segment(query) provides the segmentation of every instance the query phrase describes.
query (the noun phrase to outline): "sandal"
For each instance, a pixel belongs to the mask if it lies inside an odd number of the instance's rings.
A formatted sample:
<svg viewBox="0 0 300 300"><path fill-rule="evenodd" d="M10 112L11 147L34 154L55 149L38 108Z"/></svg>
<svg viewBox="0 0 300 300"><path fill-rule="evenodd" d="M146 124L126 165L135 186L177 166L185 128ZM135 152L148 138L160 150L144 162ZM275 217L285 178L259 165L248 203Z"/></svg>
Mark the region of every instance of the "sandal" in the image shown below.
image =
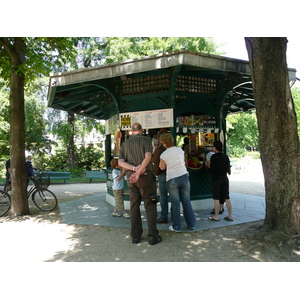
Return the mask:
<svg viewBox="0 0 300 300"><path fill-rule="evenodd" d="M224 211L224 209L223 209L219 211L219 214L222 214ZM214 208L211 212L211 214L215 214L215 210Z"/></svg>
<svg viewBox="0 0 300 300"><path fill-rule="evenodd" d="M229 221L233 221L233 219L230 219L228 216L224 218L225 220Z"/></svg>
<svg viewBox="0 0 300 300"><path fill-rule="evenodd" d="M212 221L220 221L220 219L216 219L212 217L207 218Z"/></svg>

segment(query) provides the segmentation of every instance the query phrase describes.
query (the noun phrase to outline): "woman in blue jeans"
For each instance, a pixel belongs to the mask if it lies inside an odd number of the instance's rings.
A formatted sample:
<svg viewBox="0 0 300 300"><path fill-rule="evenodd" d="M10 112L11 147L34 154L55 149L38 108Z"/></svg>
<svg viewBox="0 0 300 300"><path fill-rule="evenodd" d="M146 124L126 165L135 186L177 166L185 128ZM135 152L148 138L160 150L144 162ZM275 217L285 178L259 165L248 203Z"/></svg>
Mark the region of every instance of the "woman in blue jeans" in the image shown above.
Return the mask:
<svg viewBox="0 0 300 300"><path fill-rule="evenodd" d="M190 230L195 230L195 216L191 205L190 196L190 186L189 175L185 165L184 152L180 147L174 146L174 141L172 135L168 133L164 133L160 138L161 141L166 149L160 156L160 161L159 168L162 170L166 169L166 174L167 186L172 207L172 213L173 225L169 227L169 230L176 232L181 232L182 230L180 212L180 202L182 203L183 209L184 218L186 222L187 226Z"/></svg>

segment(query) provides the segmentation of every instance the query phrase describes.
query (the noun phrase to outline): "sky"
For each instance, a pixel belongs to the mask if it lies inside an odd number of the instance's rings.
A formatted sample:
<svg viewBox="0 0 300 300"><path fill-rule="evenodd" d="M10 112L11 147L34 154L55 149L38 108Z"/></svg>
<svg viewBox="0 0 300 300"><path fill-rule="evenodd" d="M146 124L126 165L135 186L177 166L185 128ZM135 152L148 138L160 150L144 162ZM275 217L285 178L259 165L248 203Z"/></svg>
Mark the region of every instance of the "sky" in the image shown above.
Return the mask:
<svg viewBox="0 0 300 300"><path fill-rule="evenodd" d="M219 44L223 44L225 45L217 49L226 52L225 56L239 59L248 60L248 56L245 44L244 37L230 36L225 36L221 37L214 37L215 41ZM296 75L297 78L300 78L300 35L297 37L295 34L291 36L287 36L288 41L287 48L287 63L289 68L293 68L297 70ZM299 80L296 85L299 86Z"/></svg>

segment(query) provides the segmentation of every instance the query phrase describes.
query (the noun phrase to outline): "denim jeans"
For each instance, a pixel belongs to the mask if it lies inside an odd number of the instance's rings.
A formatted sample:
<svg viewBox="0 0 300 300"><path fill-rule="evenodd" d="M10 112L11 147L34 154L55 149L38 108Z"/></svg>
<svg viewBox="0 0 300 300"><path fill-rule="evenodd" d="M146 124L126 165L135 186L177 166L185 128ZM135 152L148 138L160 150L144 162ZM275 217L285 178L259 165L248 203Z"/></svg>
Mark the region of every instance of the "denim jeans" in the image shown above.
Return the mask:
<svg viewBox="0 0 300 300"><path fill-rule="evenodd" d="M158 176L159 189L160 193L160 202L161 208L160 219L164 221L168 221L168 193L166 181L166 173L162 173L162 174Z"/></svg>
<svg viewBox="0 0 300 300"><path fill-rule="evenodd" d="M173 228L176 230L182 230L180 212L180 202L182 203L183 209L184 219L189 229L195 227L195 216L191 205L190 196L190 183L188 174L184 174L184 175L171 179L167 182L167 186L172 207Z"/></svg>

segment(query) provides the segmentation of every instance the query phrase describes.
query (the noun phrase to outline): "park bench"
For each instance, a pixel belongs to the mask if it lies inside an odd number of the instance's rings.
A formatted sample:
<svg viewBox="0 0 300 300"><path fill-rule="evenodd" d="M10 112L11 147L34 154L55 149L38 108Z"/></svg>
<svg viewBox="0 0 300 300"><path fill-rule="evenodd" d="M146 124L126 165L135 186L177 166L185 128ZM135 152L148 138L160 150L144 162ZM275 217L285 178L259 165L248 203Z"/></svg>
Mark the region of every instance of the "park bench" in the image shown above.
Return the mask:
<svg viewBox="0 0 300 300"><path fill-rule="evenodd" d="M65 183L67 182L65 181L70 179L70 172L61 172L43 171L43 173L49 175L50 180L64 180L64 184Z"/></svg>
<svg viewBox="0 0 300 300"><path fill-rule="evenodd" d="M104 171L86 171L86 178L90 179L90 183L91 183L93 179L107 179L106 174Z"/></svg>

